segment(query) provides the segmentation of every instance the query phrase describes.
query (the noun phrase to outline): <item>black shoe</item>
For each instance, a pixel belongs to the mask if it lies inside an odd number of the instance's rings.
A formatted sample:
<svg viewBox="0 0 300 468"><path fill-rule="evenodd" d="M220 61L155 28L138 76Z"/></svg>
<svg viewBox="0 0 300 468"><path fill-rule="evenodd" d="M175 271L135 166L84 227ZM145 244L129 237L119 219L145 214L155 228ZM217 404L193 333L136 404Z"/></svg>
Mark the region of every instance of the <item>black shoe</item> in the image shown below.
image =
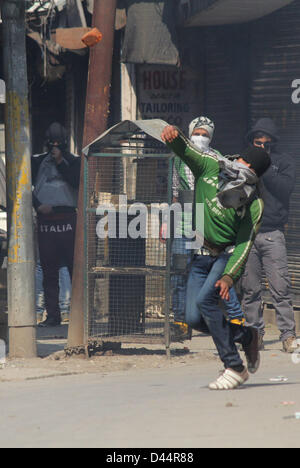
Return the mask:
<svg viewBox="0 0 300 468"><path fill-rule="evenodd" d="M186 323L182 322L175 322L170 324L171 332L171 338L174 342L175 341L183 342L187 340L192 340L192 330Z"/></svg>
<svg viewBox="0 0 300 468"><path fill-rule="evenodd" d="M38 326L41 327L56 327L61 325L61 320L58 318L54 318L48 317L45 321L40 323Z"/></svg>
<svg viewBox="0 0 300 468"><path fill-rule="evenodd" d="M252 339L249 345L243 345L243 349L245 353L248 365L248 370L251 374L255 374L258 371L260 364L259 339L259 333L257 329L251 327L251 328L248 329L250 330L252 335Z"/></svg>

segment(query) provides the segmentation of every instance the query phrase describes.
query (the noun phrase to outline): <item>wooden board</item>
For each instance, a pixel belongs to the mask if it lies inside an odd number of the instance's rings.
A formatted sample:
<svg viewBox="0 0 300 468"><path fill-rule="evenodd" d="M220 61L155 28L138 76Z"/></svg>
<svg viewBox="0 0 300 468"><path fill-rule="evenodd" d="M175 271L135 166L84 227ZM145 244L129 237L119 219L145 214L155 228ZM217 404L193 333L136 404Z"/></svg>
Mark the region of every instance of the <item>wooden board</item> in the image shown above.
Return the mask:
<svg viewBox="0 0 300 468"><path fill-rule="evenodd" d="M84 35L93 28L87 28L79 27L77 28L62 28L56 29L56 42L62 47L66 49L73 50L78 50L83 49L88 47L84 44L81 40Z"/></svg>

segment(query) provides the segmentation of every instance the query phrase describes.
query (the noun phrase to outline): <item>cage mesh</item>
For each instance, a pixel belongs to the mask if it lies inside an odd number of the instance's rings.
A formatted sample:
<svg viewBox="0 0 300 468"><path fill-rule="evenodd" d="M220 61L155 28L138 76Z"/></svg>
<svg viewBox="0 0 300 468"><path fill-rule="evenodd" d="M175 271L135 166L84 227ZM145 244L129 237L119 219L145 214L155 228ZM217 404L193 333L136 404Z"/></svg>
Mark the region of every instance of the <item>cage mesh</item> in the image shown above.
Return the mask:
<svg viewBox="0 0 300 468"><path fill-rule="evenodd" d="M134 140L123 140L119 147L107 147L90 154L86 161L85 184L86 242L86 320L85 327L88 340L106 339L124 342L166 342L169 329L170 295L170 239L165 243L161 242L158 236L162 220L162 213L159 209L153 213L153 205L171 203L172 161L165 146L146 139L144 134L141 138L135 136ZM109 234L104 238L106 230ZM136 235L132 239L132 231Z"/></svg>

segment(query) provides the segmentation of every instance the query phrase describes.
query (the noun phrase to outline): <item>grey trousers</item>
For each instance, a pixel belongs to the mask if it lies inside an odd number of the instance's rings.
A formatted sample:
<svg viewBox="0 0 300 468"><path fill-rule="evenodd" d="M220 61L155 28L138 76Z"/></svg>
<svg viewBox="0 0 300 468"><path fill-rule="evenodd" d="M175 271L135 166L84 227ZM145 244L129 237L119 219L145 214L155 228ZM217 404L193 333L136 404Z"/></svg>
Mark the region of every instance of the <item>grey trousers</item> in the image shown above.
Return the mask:
<svg viewBox="0 0 300 468"><path fill-rule="evenodd" d="M248 324L259 329L260 333L264 335L265 325L263 317L262 288L262 276L264 271L268 282L273 304L276 311L277 320L277 324L281 334L280 339L283 341L292 336L296 336L296 328L292 301L290 293L290 278L289 276L285 236L280 230L264 233L258 233L254 244L251 250L244 274L241 281L242 297L242 306Z"/></svg>

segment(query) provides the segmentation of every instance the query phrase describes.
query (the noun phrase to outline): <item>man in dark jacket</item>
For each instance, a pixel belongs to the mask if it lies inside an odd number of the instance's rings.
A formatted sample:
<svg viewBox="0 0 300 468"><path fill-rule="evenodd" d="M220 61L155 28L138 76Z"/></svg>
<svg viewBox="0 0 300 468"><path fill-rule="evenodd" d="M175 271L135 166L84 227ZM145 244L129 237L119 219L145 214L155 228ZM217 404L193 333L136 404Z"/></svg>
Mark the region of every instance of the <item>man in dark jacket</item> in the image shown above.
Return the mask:
<svg viewBox="0 0 300 468"><path fill-rule="evenodd" d="M265 206L261 227L250 253L244 276L242 280L242 287L243 299L242 303L248 324L259 329L261 349L263 349L263 339L265 326L263 318L262 289L262 272L264 271L268 281L271 295L276 312L278 327L281 333L280 337L283 344L283 350L291 354L297 349L296 330L292 301L290 294L290 280L288 270L287 254L285 241L284 230L288 220L290 197L294 189L296 172L294 161L289 155L278 152L276 148L279 139L277 127L271 118L263 118L257 121L247 136L248 140L256 147L261 147L268 151L271 157L272 165L262 178L262 196Z"/></svg>
<svg viewBox="0 0 300 468"><path fill-rule="evenodd" d="M58 123L53 123L49 128L46 134L46 143L48 151L43 154L32 156L33 203L37 214L39 252L44 279L44 289L47 318L40 326L55 326L60 325L61 319L59 304L59 268L66 265L72 278L76 223L76 212L80 174L80 158L67 151L67 139L66 130Z"/></svg>

